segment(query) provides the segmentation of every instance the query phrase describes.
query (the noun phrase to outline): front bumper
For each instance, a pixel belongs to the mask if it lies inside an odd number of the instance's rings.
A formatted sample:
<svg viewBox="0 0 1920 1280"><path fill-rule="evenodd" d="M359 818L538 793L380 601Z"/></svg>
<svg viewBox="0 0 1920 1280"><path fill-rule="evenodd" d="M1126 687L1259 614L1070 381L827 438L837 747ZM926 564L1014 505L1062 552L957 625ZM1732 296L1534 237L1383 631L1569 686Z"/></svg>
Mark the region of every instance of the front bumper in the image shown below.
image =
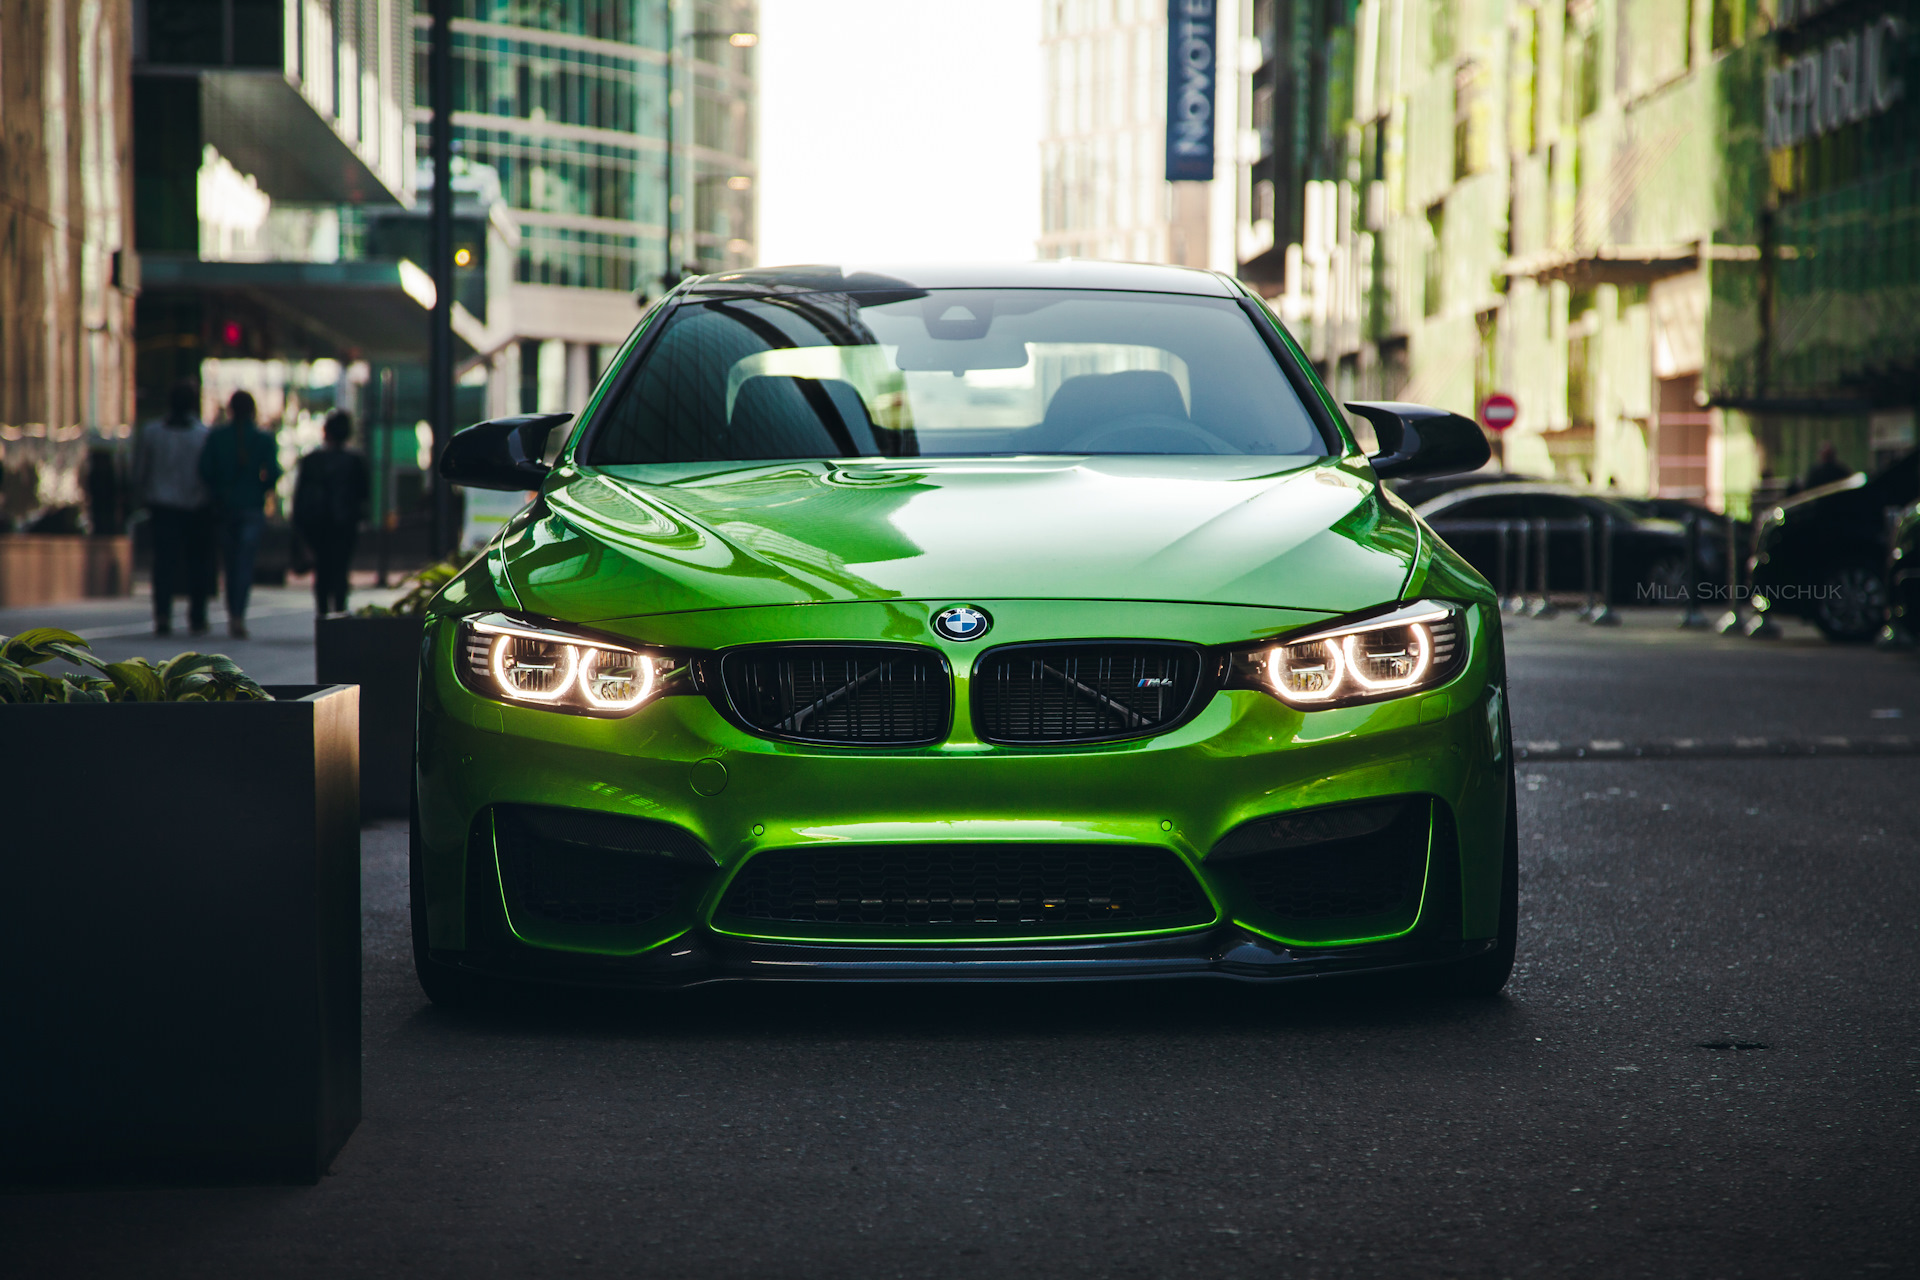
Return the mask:
<svg viewBox="0 0 1920 1280"><path fill-rule="evenodd" d="M435 962L495 980L648 990L674 990L720 982L753 981L887 983L968 983L1124 981L1193 979L1267 983L1437 968L1487 953L1495 947L1495 939L1462 940L1419 933L1392 940L1337 947L1287 947L1231 924L1169 937L1095 942L957 947L792 944L732 938L702 930L636 956L570 955L505 943L458 952L432 952Z"/></svg>
<svg viewBox="0 0 1920 1280"><path fill-rule="evenodd" d="M1158 737L1074 748L1000 748L974 739L964 710L971 649L943 643L956 679L954 732L938 746L901 750L835 748L769 741L741 731L698 696L664 698L621 720L599 720L501 704L470 693L452 674L455 627L445 618L429 623L421 687L417 832L429 954L442 963L506 978L658 987L728 979L1046 981L1136 977L1288 978L1439 963L1462 958L1496 934L1509 775L1497 617L1479 604L1468 610L1469 662L1439 690L1364 706L1301 713L1256 690L1221 691L1190 721ZM1017 927L886 938L867 930L767 921L746 925L720 911L731 879L759 852L800 847L917 844L1128 844L1172 851L1197 880L1209 903L1206 922L1023 932ZM1386 796L1431 798L1438 831L1417 908L1392 919L1301 921L1266 910L1209 856L1227 833L1254 819ZM687 899L635 926L516 917L503 890L488 817L496 805L528 805L648 819L685 831L710 863ZM1067 635L1178 635L1208 644L1237 640L1275 611L1181 606L1177 632L1164 606L1105 605L1063 620L1062 607L993 601L997 641ZM808 606L804 625L835 638L899 637L912 601L878 606ZM709 647L710 614L636 619L637 639L668 646ZM791 628L800 609L726 611L728 635L753 635L756 626Z"/></svg>

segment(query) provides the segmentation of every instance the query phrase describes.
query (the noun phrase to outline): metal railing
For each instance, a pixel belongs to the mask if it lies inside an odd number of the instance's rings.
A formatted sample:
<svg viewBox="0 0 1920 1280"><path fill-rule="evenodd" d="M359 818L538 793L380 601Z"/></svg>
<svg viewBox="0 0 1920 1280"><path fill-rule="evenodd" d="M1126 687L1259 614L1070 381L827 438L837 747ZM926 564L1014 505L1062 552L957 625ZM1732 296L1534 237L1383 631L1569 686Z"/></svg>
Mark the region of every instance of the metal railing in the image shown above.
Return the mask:
<svg viewBox="0 0 1920 1280"><path fill-rule="evenodd" d="M1443 538L1458 534L1492 534L1494 543L1492 583L1505 613L1547 619L1559 614L1550 585L1552 561L1550 539L1555 533L1579 536L1583 605L1576 618L1591 625L1612 626L1620 624L1613 597L1615 541L1622 523L1611 515L1595 514L1585 518L1440 520L1433 527ZM1714 627L1723 634L1752 628L1742 614L1740 535L1742 525L1731 516L1719 517L1726 534L1726 613L1710 623L1695 585L1704 581L1702 548L1713 513L1701 511L1687 517L1685 608L1678 625L1683 628Z"/></svg>

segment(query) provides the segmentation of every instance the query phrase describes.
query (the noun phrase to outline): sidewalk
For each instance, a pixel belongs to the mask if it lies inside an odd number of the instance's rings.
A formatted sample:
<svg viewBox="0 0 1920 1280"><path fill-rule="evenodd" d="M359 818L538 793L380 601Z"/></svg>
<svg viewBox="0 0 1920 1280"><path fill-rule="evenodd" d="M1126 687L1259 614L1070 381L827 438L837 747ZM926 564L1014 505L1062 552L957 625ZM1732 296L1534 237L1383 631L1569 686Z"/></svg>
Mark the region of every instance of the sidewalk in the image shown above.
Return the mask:
<svg viewBox="0 0 1920 1280"><path fill-rule="evenodd" d="M91 643L94 652L111 661L141 656L158 661L187 650L227 654L260 683L304 684L314 682L313 630L314 604L310 586L255 587L249 609L249 640L228 637L225 604L217 599L209 605L209 634L196 637L186 633L184 601L176 604L173 635L158 637L152 633L152 606L147 584L141 583L133 596L16 608L0 609L0 635L12 635L35 627L61 627L76 632ZM393 600L401 590L355 586L349 602L353 608Z"/></svg>
<svg viewBox="0 0 1920 1280"><path fill-rule="evenodd" d="M1621 626L1600 629L1579 621L1573 609L1547 619L1503 615L1515 740L1768 739L1787 733L1800 738L1858 738L1920 731L1920 654L1829 643L1810 623L1782 618L1780 637L1768 640L1679 628L1678 609L1620 609Z"/></svg>

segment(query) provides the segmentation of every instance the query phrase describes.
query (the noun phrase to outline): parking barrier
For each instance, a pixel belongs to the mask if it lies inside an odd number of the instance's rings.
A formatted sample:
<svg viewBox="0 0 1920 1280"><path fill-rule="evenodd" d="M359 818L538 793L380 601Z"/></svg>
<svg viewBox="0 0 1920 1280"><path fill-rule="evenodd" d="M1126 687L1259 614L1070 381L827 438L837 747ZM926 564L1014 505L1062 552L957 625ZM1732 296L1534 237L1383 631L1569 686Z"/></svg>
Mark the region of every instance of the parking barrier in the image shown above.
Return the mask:
<svg viewBox="0 0 1920 1280"><path fill-rule="evenodd" d="M1701 584L1700 573L1700 511L1689 511L1687 520L1686 561L1686 581L1682 584L1686 597L1686 607L1678 625L1682 629L1705 628L1708 624L1708 619L1699 604L1695 588Z"/></svg>
<svg viewBox="0 0 1920 1280"><path fill-rule="evenodd" d="M1733 634L1743 629L1744 625L1740 603L1740 561L1738 551L1738 526L1730 510L1724 517L1726 536L1726 578L1728 609L1717 621L1715 629L1720 635Z"/></svg>
<svg viewBox="0 0 1920 1280"><path fill-rule="evenodd" d="M1595 545L1591 517L1580 521L1581 550L1584 603L1577 617L1580 622L1590 622L1598 609L1594 567Z"/></svg>
<svg viewBox="0 0 1920 1280"><path fill-rule="evenodd" d="M1525 613L1528 603L1526 589L1528 569L1527 525L1525 521L1509 522L1508 529L1513 541L1513 554L1511 590L1505 603L1507 611L1516 615Z"/></svg>
<svg viewBox="0 0 1920 1280"><path fill-rule="evenodd" d="M1549 573L1549 522L1543 519L1531 522L1535 540L1535 551L1537 599L1528 611L1533 618L1548 619L1557 616L1558 611L1552 602Z"/></svg>
<svg viewBox="0 0 1920 1280"><path fill-rule="evenodd" d="M1612 582L1614 527L1615 521L1609 512L1600 516L1601 534L1599 539L1600 561L1600 603L1588 620L1592 626L1620 626L1620 618L1612 607Z"/></svg>

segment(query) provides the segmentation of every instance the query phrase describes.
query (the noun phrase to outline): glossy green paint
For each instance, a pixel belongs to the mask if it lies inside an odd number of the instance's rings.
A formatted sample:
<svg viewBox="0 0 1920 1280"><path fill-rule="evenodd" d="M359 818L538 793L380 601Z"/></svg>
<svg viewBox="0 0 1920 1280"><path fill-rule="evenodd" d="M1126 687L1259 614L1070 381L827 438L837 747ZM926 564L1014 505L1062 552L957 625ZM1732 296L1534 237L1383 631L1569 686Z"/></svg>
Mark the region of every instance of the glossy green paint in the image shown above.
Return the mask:
<svg viewBox="0 0 1920 1280"><path fill-rule="evenodd" d="M546 491L546 514L509 534L502 551L513 594L529 612L581 621L753 605L944 598L1123 599L1285 606L1338 614L1396 598L1412 567L1419 540L1410 516L1379 499L1365 469L1340 459L1155 458L1134 456L830 461L561 469Z"/></svg>
<svg viewBox="0 0 1920 1280"><path fill-rule="evenodd" d="M1241 822L1293 810L1387 795L1431 796L1451 814L1460 841L1461 934L1474 939L1496 933L1509 770L1502 640L1491 588L1387 492L1347 438L1340 458L1060 457L773 462L594 469L564 456L540 498L430 606L419 721L419 819L430 946L451 953L465 948L467 884L483 885L506 914L482 816L494 802L569 806L672 822L694 833L717 864L701 899L639 928L593 927L508 919L521 942L550 951L634 956L699 930L792 941L903 941L853 928L744 924L715 916L728 880L755 852L810 843L999 841L1128 842L1171 848L1194 868L1216 918L1292 946L1339 946L1393 937L1417 926L1427 901L1411 916L1315 927L1266 915L1207 864L1206 852ZM991 645L1055 639L1144 638L1222 645L1258 642L1340 614L1423 596L1467 602L1468 662L1439 690L1357 707L1301 712L1258 690L1218 691L1186 725L1152 738L1068 748L1011 748L979 742L967 706L974 659ZM623 718L595 720L475 696L453 676L458 615L511 608L665 647L703 649L780 640L897 641L939 649L954 679L954 728L942 744L897 750L786 744L743 733L698 695L664 697ZM984 643L950 643L928 626L937 610L962 601L986 608L995 623ZM955 930L910 945L1035 937L1139 937L1089 924L1078 931ZM716 795L694 789L695 766L727 780Z"/></svg>
<svg viewBox="0 0 1920 1280"><path fill-rule="evenodd" d="M1359 935L1335 936L1265 916L1209 873L1204 854L1233 826L1272 813L1388 794L1433 794L1451 807L1461 832L1463 885L1496 885L1505 796L1505 751L1490 608L1469 611L1470 662L1439 692L1359 707L1301 713L1256 690L1222 691L1189 723L1160 737L1074 748L1008 748L981 743L972 732L966 697L976 647L939 640L925 627L942 600L697 611L633 619L610 629L656 645L697 647L780 638L910 639L941 649L955 676L955 728L942 745L902 750L814 747L762 739L737 730L697 695L664 698L619 721L592 719L497 703L468 692L452 675L454 628L444 614L431 623L421 722L421 818L433 946L458 950L463 942L466 836L485 805L500 802L564 805L671 821L694 832L724 871L694 909L635 931L512 922L524 942L559 949L633 955L701 925L739 931L713 918L727 875L758 850L818 842L991 841L1135 842L1170 847L1195 866L1220 915L1280 941L1304 944L1354 942L1406 931L1416 920L1383 921ZM1169 635L1218 644L1280 634L1318 616L1288 610L1148 603L980 601L996 618L993 641ZM1491 894L1465 895L1466 936L1487 936L1495 924ZM758 925L753 937L860 941L859 930L790 930ZM709 759L722 762L728 786L712 797L693 790L692 769ZM460 595L465 609L487 590L477 584ZM1093 930L1065 936L1126 936Z"/></svg>

